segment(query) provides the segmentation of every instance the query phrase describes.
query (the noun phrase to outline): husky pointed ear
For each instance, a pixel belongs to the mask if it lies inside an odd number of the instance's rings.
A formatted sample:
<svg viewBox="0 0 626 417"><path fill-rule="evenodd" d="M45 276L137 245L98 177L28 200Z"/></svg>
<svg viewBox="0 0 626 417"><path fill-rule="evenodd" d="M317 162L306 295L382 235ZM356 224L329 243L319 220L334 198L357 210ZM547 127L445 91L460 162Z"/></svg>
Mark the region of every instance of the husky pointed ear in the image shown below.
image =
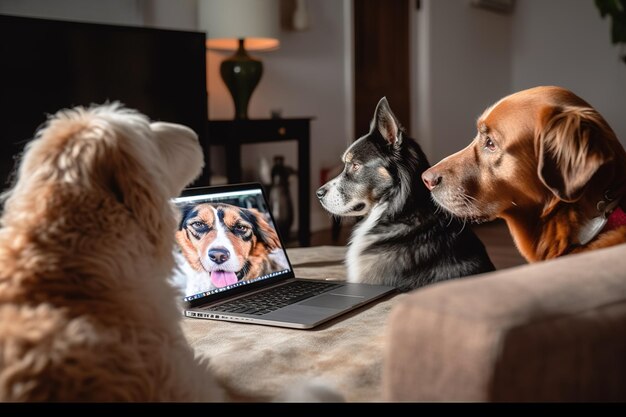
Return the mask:
<svg viewBox="0 0 626 417"><path fill-rule="evenodd" d="M536 142L535 147L538 159L538 176L547 188L559 199L566 202L572 202L579 199L587 184L598 170L602 166L613 159L614 155L606 138L614 137L614 133L599 114L592 108L577 108L548 109L544 112L540 129L536 136Z"/></svg>
<svg viewBox="0 0 626 417"><path fill-rule="evenodd" d="M391 110L386 97L382 97L378 103L372 120L370 126L370 132L377 128L379 132L388 143L392 145L400 145L402 140L402 128L397 119Z"/></svg>

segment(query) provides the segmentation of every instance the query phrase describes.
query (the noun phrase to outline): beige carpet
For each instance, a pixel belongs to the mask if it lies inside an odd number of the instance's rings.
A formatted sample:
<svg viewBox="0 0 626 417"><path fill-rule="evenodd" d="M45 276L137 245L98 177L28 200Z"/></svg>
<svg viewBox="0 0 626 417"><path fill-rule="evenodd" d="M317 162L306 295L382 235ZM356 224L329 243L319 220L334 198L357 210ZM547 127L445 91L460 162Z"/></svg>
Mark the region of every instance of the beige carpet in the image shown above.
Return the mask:
<svg viewBox="0 0 626 417"><path fill-rule="evenodd" d="M183 326L189 341L198 353L209 356L218 378L243 400L270 400L283 392L287 388L298 382L319 378L331 384L350 401L376 401L381 399L380 385L384 331L384 324L393 303L403 295L388 298L357 310L312 330L298 330L239 323L233 323L185 318ZM345 270L342 263L345 251L343 247L322 246L322 247L289 249L288 254L299 278L330 278L345 279Z"/></svg>
<svg viewBox="0 0 626 417"><path fill-rule="evenodd" d="M405 295L396 295L364 307L312 330L297 330L249 324L223 322L186 318L183 325L186 336L198 354L208 356L219 379L242 400L270 400L281 394L287 388L301 381L319 378L333 385L350 401L378 401L382 400L381 383L381 373L386 321L392 306ZM308 248L290 248L288 253L297 275L303 278L328 278L345 279L345 268L343 264L345 246L319 246ZM525 263L514 247L505 225L501 222L479 226L475 229L485 244L494 264L499 269Z"/></svg>

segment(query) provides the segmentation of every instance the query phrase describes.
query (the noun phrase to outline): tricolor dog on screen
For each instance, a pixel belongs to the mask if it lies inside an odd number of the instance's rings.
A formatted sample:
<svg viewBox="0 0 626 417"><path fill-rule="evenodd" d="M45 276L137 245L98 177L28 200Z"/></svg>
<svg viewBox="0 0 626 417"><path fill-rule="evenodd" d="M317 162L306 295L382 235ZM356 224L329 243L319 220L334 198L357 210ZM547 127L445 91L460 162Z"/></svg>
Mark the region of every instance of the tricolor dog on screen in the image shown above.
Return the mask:
<svg viewBox="0 0 626 417"><path fill-rule="evenodd" d="M284 268L283 260L274 256L271 252L281 247L276 231L258 210L243 208L228 204L218 204L200 203L186 205L181 210L181 218L176 236L176 240L185 260L178 263L186 279L185 294L190 295L228 286L243 280L255 278Z"/></svg>
<svg viewBox="0 0 626 417"><path fill-rule="evenodd" d="M377 105L369 133L355 141L343 154L344 169L339 175L318 189L316 193L323 207L332 214L339 216L364 216L353 231L346 259L349 281L390 285L402 290L408 290L439 281L492 271L494 267L481 241L464 223L436 209L428 190L419 177L429 166L426 156L415 141L407 137L389 106L386 98L382 98Z"/></svg>

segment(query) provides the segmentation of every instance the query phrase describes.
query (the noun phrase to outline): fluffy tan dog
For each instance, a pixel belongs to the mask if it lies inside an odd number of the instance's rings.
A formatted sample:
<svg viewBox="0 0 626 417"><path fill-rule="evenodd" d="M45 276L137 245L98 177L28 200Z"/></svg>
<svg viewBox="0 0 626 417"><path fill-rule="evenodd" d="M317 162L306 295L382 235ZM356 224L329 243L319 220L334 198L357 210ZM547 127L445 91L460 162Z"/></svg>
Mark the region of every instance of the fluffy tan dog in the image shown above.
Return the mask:
<svg viewBox="0 0 626 417"><path fill-rule="evenodd" d="M195 134L185 126L150 122L141 114L114 104L86 109L63 110L53 117L26 148L14 187L5 195L0 234L0 401L119 401L164 401L221 400L223 391L211 376L207 364L196 360L181 331L176 293L167 281L174 263L172 253L176 226L174 212L168 201L199 174L203 164L202 151Z"/></svg>

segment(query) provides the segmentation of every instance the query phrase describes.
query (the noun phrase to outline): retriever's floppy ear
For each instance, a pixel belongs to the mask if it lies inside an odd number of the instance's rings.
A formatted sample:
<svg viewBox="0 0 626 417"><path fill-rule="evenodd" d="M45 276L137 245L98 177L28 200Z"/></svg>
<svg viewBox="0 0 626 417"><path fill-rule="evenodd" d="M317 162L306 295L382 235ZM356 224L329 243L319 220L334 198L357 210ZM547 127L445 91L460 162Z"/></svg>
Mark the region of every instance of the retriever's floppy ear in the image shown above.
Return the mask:
<svg viewBox="0 0 626 417"><path fill-rule="evenodd" d="M538 159L538 176L547 188L559 199L566 202L573 202L579 199L587 184L602 165L613 159L613 153L604 137L612 133L602 118L594 109L587 107L573 107L569 108L547 108L542 116L541 127L537 133L535 147Z"/></svg>
<svg viewBox="0 0 626 417"><path fill-rule="evenodd" d="M391 110L386 97L382 97L378 103L372 120L370 124L370 132L377 128L383 138L391 145L400 145L402 141L402 127Z"/></svg>

